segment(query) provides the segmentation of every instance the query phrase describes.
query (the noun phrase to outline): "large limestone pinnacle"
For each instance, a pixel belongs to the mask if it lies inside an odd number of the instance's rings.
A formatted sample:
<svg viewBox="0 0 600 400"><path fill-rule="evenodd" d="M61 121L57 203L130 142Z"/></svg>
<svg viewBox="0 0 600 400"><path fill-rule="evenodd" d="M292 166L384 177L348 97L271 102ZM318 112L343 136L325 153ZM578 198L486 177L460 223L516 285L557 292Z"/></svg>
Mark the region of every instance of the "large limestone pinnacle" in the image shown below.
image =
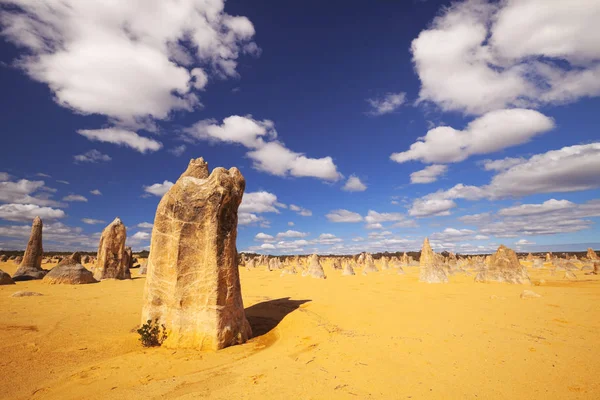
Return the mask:
<svg viewBox="0 0 600 400"><path fill-rule="evenodd" d="M22 261L19 267L13 276L14 281L23 280L42 279L47 272L41 268L43 254L42 239L42 235L43 223L40 217L37 215L33 221L31 233Z"/></svg>
<svg viewBox="0 0 600 400"><path fill-rule="evenodd" d="M130 279L129 262L125 247L126 237L126 227L118 217L104 229L101 236L98 249L96 265L94 269L94 277L96 280L109 279Z"/></svg>
<svg viewBox="0 0 600 400"><path fill-rule="evenodd" d="M515 284L531 284L526 268L520 264L516 253L512 250L501 244L496 253L489 257L482 269L475 278L475 282L503 282Z"/></svg>
<svg viewBox="0 0 600 400"><path fill-rule="evenodd" d="M421 252L420 259L420 264L419 273L420 271L419 281L429 283L447 283L448 279L447 275L442 266L443 260L441 256L433 252L429 242L428 238L425 238Z"/></svg>
<svg viewBox="0 0 600 400"><path fill-rule="evenodd" d="M242 299L237 262L236 246L238 211L245 187L245 179L237 168L215 168L209 176L207 163L201 158L191 160L187 169L163 197L158 206L155 218L149 256L141 322L157 319L167 327L168 336L163 346L174 348L220 349L247 341L251 335L251 328L246 318Z"/></svg>

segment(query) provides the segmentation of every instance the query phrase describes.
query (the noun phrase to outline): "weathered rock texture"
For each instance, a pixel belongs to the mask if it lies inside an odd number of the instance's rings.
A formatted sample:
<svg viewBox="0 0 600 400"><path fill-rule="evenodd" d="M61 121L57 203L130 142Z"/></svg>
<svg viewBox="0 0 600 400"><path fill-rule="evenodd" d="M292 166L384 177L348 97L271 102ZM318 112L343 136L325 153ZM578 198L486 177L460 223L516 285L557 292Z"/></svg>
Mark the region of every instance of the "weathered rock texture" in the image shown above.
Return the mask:
<svg viewBox="0 0 600 400"><path fill-rule="evenodd" d="M307 270L303 272L302 276L310 276L314 278L323 279L327 279L322 266L317 255L312 253L309 260L309 265Z"/></svg>
<svg viewBox="0 0 600 400"><path fill-rule="evenodd" d="M129 269L130 259L125 249L126 235L126 227L118 217L104 229L101 236L97 256L97 261L95 266L93 275L96 280L109 279L130 279L131 275Z"/></svg>
<svg viewBox="0 0 600 400"><path fill-rule="evenodd" d="M41 218L37 217L33 220L31 234L25 252L19 267L13 275L13 280L18 281L41 279L44 277L47 271L41 268L42 258L43 258L42 235L43 224Z"/></svg>
<svg viewBox="0 0 600 400"><path fill-rule="evenodd" d="M588 248L587 253L587 258L590 260L600 260L600 259L596 253L592 248Z"/></svg>
<svg viewBox="0 0 600 400"><path fill-rule="evenodd" d="M443 259L441 255L434 253L430 245L428 238L425 238L421 252L419 268L419 281L429 283L447 283L448 279L447 275L443 268Z"/></svg>
<svg viewBox="0 0 600 400"><path fill-rule="evenodd" d="M505 282L515 284L531 284L526 268L520 264L516 254L517 253L501 244L496 253L491 256L482 269L475 278L475 282L489 282L493 281L500 282Z"/></svg>
<svg viewBox="0 0 600 400"><path fill-rule="evenodd" d="M26 291L18 291L14 293L9 297L26 297L39 296L43 296L43 294L38 292Z"/></svg>
<svg viewBox="0 0 600 400"><path fill-rule="evenodd" d="M342 275L343 276L351 276L355 275L355 272L353 267L350 262L346 262L343 268Z"/></svg>
<svg viewBox="0 0 600 400"><path fill-rule="evenodd" d="M372 258L371 254L367 253L364 258L365 266L362 273L363 275L367 275L371 273L375 273L379 271L375 265L373 258Z"/></svg>
<svg viewBox="0 0 600 400"><path fill-rule="evenodd" d="M0 271L0 285L4 285L15 284L14 280L13 280L9 274L1 270Z"/></svg>
<svg viewBox="0 0 600 400"><path fill-rule="evenodd" d="M0 255L0 262L6 262L8 259L8 257L4 254L2 255Z"/></svg>
<svg viewBox="0 0 600 400"><path fill-rule="evenodd" d="M92 272L86 269L81 263L81 255L77 252L65 258L44 277L43 282L50 284L85 284L98 282L94 278Z"/></svg>
<svg viewBox="0 0 600 400"><path fill-rule="evenodd" d="M166 326L168 334L163 346L203 349L220 349L247 341L251 336L251 328L246 318L241 293L236 247L238 211L245 187L245 179L237 168L215 168L209 176L208 164L201 158L191 160L187 169L163 197L158 206L155 218L149 258L141 322L157 319Z"/></svg>

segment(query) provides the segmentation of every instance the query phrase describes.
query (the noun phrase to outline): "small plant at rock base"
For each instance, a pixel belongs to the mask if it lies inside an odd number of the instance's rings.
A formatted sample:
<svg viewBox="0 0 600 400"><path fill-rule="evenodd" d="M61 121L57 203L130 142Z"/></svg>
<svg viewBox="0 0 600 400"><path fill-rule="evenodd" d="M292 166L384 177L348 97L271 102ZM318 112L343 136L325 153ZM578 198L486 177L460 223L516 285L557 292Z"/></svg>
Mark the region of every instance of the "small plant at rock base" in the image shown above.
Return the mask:
<svg viewBox="0 0 600 400"><path fill-rule="evenodd" d="M158 318L153 321L149 319L149 320L138 329L137 328L137 332L140 336L140 340L144 347L149 347L160 346L167 337L166 328L164 324L159 324Z"/></svg>

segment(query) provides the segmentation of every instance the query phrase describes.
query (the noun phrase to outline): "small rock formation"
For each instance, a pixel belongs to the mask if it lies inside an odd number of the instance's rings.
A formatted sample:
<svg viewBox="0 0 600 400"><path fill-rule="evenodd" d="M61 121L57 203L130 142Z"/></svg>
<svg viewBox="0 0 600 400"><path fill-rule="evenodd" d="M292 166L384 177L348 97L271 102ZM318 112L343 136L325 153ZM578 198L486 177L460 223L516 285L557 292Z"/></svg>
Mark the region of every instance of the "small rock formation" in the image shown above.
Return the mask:
<svg viewBox="0 0 600 400"><path fill-rule="evenodd" d="M527 256L526 260L529 261L534 261L534 255L533 257L532 253L529 253Z"/></svg>
<svg viewBox="0 0 600 400"><path fill-rule="evenodd" d="M14 293L9 297L24 297L39 296L43 296L43 294L37 292L27 291L18 291Z"/></svg>
<svg viewBox="0 0 600 400"><path fill-rule="evenodd" d="M342 276L351 276L355 275L355 272L350 262L346 262L343 267Z"/></svg>
<svg viewBox="0 0 600 400"><path fill-rule="evenodd" d="M49 272L47 273L42 282L50 284L82 284L95 283L98 281L94 279L92 272L86 269L81 263L81 255L77 252L70 256L66 257L56 266Z"/></svg>
<svg viewBox="0 0 600 400"><path fill-rule="evenodd" d="M577 276L570 270L566 270L565 273L564 278L566 279L573 280L577 280Z"/></svg>
<svg viewBox="0 0 600 400"><path fill-rule="evenodd" d="M600 259L596 253L592 248L588 248L586 257L590 260L600 260Z"/></svg>
<svg viewBox="0 0 600 400"><path fill-rule="evenodd" d="M99 281L105 279L131 279L131 275L129 269L130 259L125 249L126 235L126 228L118 216L114 221L109 224L103 231L101 235L97 256L97 261L93 275L95 279Z"/></svg>
<svg viewBox="0 0 600 400"><path fill-rule="evenodd" d="M363 275L367 275L371 273L375 273L379 271L375 265L373 258L372 258L371 254L367 253L364 258L365 266L362 273Z"/></svg>
<svg viewBox="0 0 600 400"><path fill-rule="evenodd" d="M215 168L209 175L208 164L201 158L191 160L186 170L160 201L156 213L151 243L141 322L157 319L166 326L168 336L163 345L171 348L220 349L245 342L251 337L252 331L245 314L240 285L236 246L238 211L245 188L245 179L237 168Z"/></svg>
<svg viewBox="0 0 600 400"><path fill-rule="evenodd" d="M544 264L542 260L542 259L537 258L533 260L532 268L539 269L543 268Z"/></svg>
<svg viewBox="0 0 600 400"><path fill-rule="evenodd" d="M533 298L537 298L542 297L542 296L535 292L530 290L525 290L521 293L520 298L522 299Z"/></svg>
<svg viewBox="0 0 600 400"><path fill-rule="evenodd" d="M13 280L9 274L1 270L0 271L0 285L4 285L15 284L14 280Z"/></svg>
<svg viewBox="0 0 600 400"><path fill-rule="evenodd" d="M336 259L333 260L333 265L332 265L334 270L342 270L342 266L340 260L336 258Z"/></svg>
<svg viewBox="0 0 600 400"><path fill-rule="evenodd" d="M47 271L41 268L41 264L43 256L42 239L42 234L43 224L41 218L37 217L33 220L31 233L24 256L17 271L13 275L13 280L18 281L34 280L43 278L47 272Z"/></svg>
<svg viewBox="0 0 600 400"><path fill-rule="evenodd" d="M23 257L19 256L18 256L13 259L13 263L19 265L22 263L23 259Z"/></svg>
<svg viewBox="0 0 600 400"><path fill-rule="evenodd" d="M501 244L496 253L491 256L482 269L475 278L475 282L489 282L493 281L500 282L505 282L515 284L531 284L526 268L521 265L515 252Z"/></svg>
<svg viewBox="0 0 600 400"><path fill-rule="evenodd" d="M255 259L252 258L246 262L246 266L245 264L247 270L251 270L255 268Z"/></svg>
<svg viewBox="0 0 600 400"><path fill-rule="evenodd" d="M447 275L443 268L441 255L434 253L430 245L428 238L425 238L421 252L419 268L420 270L419 281L429 283L447 283L448 279Z"/></svg>
<svg viewBox="0 0 600 400"><path fill-rule="evenodd" d="M1 254L3 255L0 255L0 262L5 262L9 259L8 258L5 254Z"/></svg>
<svg viewBox="0 0 600 400"><path fill-rule="evenodd" d="M381 269L384 270L388 270L390 268L388 262L388 260L384 255L381 259Z"/></svg>
<svg viewBox="0 0 600 400"><path fill-rule="evenodd" d="M546 254L546 262L551 262L552 260L552 253L550 252Z"/></svg>
<svg viewBox="0 0 600 400"><path fill-rule="evenodd" d="M131 247L125 247L125 259L124 263L127 267L129 269L133 268L134 263L134 259Z"/></svg>
<svg viewBox="0 0 600 400"><path fill-rule="evenodd" d="M140 275L146 275L147 273L147 262L145 262L140 265L139 274Z"/></svg>
<svg viewBox="0 0 600 400"><path fill-rule="evenodd" d="M307 270L303 272L302 276L310 276L314 278L323 279L327 279L322 266L317 255L316 254L312 254L309 259L309 265Z"/></svg>

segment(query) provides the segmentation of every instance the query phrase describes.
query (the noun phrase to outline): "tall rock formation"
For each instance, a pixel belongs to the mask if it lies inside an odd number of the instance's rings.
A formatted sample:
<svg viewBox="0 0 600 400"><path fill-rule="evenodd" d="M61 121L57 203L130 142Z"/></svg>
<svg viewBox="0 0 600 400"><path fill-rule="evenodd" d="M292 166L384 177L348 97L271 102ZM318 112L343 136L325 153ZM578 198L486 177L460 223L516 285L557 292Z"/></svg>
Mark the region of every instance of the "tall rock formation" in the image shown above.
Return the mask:
<svg viewBox="0 0 600 400"><path fill-rule="evenodd" d="M319 258L316 254L312 254L309 259L308 269L303 272L302 276L310 276L314 278L323 279L327 279L322 266L319 260Z"/></svg>
<svg viewBox="0 0 600 400"><path fill-rule="evenodd" d="M247 341L251 336L251 328L246 318L242 299L236 250L238 211L245 187L245 179L237 168L215 168L209 176L208 164L201 158L190 161L188 168L163 197L157 208L152 236L142 313L142 323L157 319L166 326L168 336L163 346L174 348L220 349Z"/></svg>
<svg viewBox="0 0 600 400"><path fill-rule="evenodd" d="M515 284L529 284L531 283L525 267L521 265L515 252L501 244L496 253L495 253L489 257L488 261L484 264L483 269L479 272L475 278L475 282L491 282L489 281L503 282Z"/></svg>
<svg viewBox="0 0 600 400"><path fill-rule="evenodd" d="M41 279L44 277L47 271L41 268L42 258L43 258L42 235L43 223L40 217L36 217L33 221L30 237L25 252L18 269L13 275L13 280L18 281Z"/></svg>
<svg viewBox="0 0 600 400"><path fill-rule="evenodd" d="M97 256L97 260L93 275L96 280L109 279L132 279L129 268L130 260L126 252L125 246L126 238L126 228L118 216L114 221L107 226L102 232L99 244Z"/></svg>
<svg viewBox="0 0 600 400"><path fill-rule="evenodd" d="M588 248L587 253L587 258L590 260L594 261L596 260L600 260L600 259L596 253L592 248Z"/></svg>
<svg viewBox="0 0 600 400"><path fill-rule="evenodd" d="M425 238L421 252L419 268L419 281L429 283L447 283L448 279L447 275L443 268L443 258L441 255L434 253L430 245L428 238Z"/></svg>

